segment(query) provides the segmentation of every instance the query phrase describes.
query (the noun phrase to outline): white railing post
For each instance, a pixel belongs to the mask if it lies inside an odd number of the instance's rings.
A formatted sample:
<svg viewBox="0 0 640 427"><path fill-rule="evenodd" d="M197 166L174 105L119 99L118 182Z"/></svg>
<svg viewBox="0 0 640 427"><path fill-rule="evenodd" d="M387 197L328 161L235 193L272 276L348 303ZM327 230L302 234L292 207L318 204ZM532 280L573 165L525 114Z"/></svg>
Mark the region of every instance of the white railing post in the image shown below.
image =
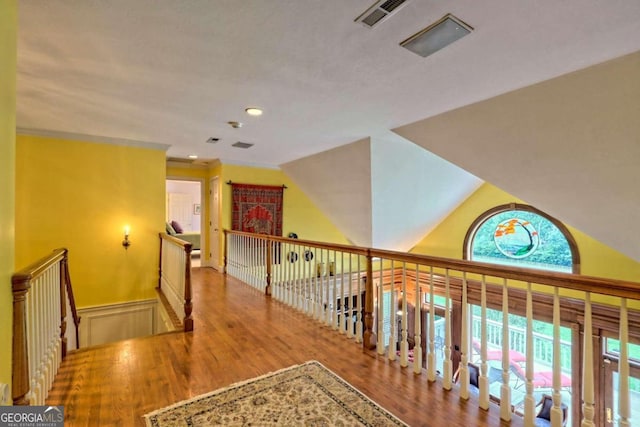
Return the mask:
<svg viewBox="0 0 640 427"><path fill-rule="evenodd" d="M449 269L446 269L445 276L445 300L446 298L445 307L445 342L443 366L443 388L449 391L452 387L452 372L451 349L451 316L450 311L451 311L450 288L450 276Z"/></svg>
<svg viewBox="0 0 640 427"><path fill-rule="evenodd" d="M481 332L480 330L481 338L480 349L481 365L479 381L479 407L487 411L489 408L489 387L488 374L487 351L487 324L486 301L486 276L482 274L481 283Z"/></svg>
<svg viewBox="0 0 640 427"><path fill-rule="evenodd" d="M618 404L619 412L619 427L631 427L630 418L629 379L628 341L628 321L627 298L621 298L620 311L620 330L619 334L620 350L618 367L619 381L619 387L618 394L619 400Z"/></svg>
<svg viewBox="0 0 640 427"><path fill-rule="evenodd" d="M428 315L429 321L429 330L427 362L427 379L432 382L436 380L436 372L435 341L435 320L434 297L433 268L430 265L429 270L429 311Z"/></svg>
<svg viewBox="0 0 640 427"><path fill-rule="evenodd" d="M583 377L582 392L583 406L582 404L583 419L581 423L581 427L594 427L595 406L594 385L593 345L592 328L592 318L591 295L590 291L585 293L584 318L583 351Z"/></svg>
<svg viewBox="0 0 640 427"><path fill-rule="evenodd" d="M395 282L394 262L391 260L391 282L390 291L391 310L389 315L390 317L390 329L388 345L389 350L388 355L389 360L396 360L396 348L398 341L399 334L396 329L397 321L397 300L394 282Z"/></svg>
<svg viewBox="0 0 640 427"><path fill-rule="evenodd" d="M400 354L400 363L401 367L408 367L408 308L407 301L406 278L406 264L404 261L402 264L402 298L401 302L402 304L401 331ZM393 288L394 283L390 284Z"/></svg>
<svg viewBox="0 0 640 427"><path fill-rule="evenodd" d="M469 396L469 372L467 364L468 362L468 349L469 345L468 326L467 286L466 272L463 272L461 311L461 344L460 351L461 353L459 370L460 392L460 397L465 400L468 400Z"/></svg>
<svg viewBox="0 0 640 427"><path fill-rule="evenodd" d="M526 390L525 405L524 422L526 427L534 426L535 408L536 403L533 394L533 376L534 372L533 341L533 316L532 293L532 287L530 281L527 284L526 309L526 320L527 324L526 329Z"/></svg>
<svg viewBox="0 0 640 427"><path fill-rule="evenodd" d="M509 372L510 368L509 351L510 347L508 326L509 322L508 311L508 291L507 280L503 278L502 295L502 378L502 382L500 394L500 418L506 421L511 421L511 389L509 385L509 381L510 377Z"/></svg>
<svg viewBox="0 0 640 427"><path fill-rule="evenodd" d="M561 370L560 345L560 308L558 288L554 286L553 303L553 334L554 338L553 355L553 405L551 409L551 423L552 427L562 427L563 415L561 408L561 403L562 397L560 392L561 382Z"/></svg>
<svg viewBox="0 0 640 427"><path fill-rule="evenodd" d="M415 374L420 374L422 371L422 344L421 340L422 330L422 324L421 295L420 276L419 265L416 263L415 280L415 298L414 321L414 353L413 370Z"/></svg>

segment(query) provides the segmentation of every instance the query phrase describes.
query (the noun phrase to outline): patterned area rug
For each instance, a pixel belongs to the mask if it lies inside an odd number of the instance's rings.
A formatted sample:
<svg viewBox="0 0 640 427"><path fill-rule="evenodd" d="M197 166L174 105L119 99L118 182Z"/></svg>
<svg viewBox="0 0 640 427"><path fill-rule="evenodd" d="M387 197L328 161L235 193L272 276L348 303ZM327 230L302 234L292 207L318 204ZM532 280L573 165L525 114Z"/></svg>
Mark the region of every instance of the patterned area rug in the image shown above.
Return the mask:
<svg viewBox="0 0 640 427"><path fill-rule="evenodd" d="M181 426L294 426L407 426L398 419L365 396L345 381L316 361L312 361L230 386L156 411L145 416L148 426L166 427Z"/></svg>

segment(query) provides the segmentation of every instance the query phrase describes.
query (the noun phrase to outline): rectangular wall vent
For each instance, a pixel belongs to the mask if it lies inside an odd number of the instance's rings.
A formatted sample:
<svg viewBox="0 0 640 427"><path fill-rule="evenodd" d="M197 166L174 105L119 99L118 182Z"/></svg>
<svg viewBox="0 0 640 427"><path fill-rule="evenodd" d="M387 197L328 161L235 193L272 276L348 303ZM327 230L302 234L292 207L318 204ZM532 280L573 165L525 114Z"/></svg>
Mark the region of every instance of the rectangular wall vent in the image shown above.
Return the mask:
<svg viewBox="0 0 640 427"><path fill-rule="evenodd" d="M252 147L255 144L249 143L241 142L237 142L231 145L233 146L233 147L245 149Z"/></svg>
<svg viewBox="0 0 640 427"><path fill-rule="evenodd" d="M410 1L408 0L378 0L363 13L354 20L354 22L359 22L371 29L374 25L378 24L400 9L400 8Z"/></svg>

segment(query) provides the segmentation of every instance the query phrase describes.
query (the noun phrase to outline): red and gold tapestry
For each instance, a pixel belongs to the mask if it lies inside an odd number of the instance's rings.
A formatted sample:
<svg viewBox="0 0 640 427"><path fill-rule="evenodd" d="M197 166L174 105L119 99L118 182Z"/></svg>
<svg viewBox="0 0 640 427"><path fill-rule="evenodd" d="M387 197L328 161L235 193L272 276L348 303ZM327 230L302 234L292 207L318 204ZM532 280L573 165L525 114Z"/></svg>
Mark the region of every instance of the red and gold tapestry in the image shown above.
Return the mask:
<svg viewBox="0 0 640 427"><path fill-rule="evenodd" d="M232 229L246 232L282 236L282 223L283 193L284 187L232 183Z"/></svg>

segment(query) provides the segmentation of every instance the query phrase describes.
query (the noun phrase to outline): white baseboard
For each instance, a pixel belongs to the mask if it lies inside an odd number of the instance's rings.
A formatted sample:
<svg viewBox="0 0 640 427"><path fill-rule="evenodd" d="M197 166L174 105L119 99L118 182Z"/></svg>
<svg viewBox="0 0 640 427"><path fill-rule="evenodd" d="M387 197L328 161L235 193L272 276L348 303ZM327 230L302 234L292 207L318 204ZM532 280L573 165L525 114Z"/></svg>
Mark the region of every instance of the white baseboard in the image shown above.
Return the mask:
<svg viewBox="0 0 640 427"><path fill-rule="evenodd" d="M138 337L152 335L157 332L158 318L157 299L144 300L124 303L82 308L78 309L78 313L81 317L79 336L80 348Z"/></svg>

